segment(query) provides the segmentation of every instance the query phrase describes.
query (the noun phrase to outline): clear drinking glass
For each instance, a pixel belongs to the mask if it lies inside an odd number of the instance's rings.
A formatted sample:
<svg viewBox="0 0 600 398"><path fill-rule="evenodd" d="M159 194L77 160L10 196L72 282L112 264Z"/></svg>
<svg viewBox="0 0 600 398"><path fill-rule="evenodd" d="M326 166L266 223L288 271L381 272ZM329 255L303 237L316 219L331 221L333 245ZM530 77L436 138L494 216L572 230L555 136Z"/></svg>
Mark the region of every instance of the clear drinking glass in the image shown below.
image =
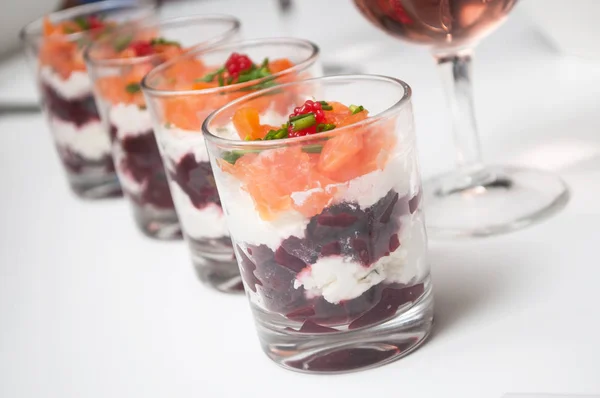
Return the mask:
<svg viewBox="0 0 600 398"><path fill-rule="evenodd" d="M491 32L503 22L518 0L353 0L359 9L372 23L391 35L410 42L429 47L438 65L446 91L452 116L452 127L456 151L457 170L446 175L439 176L425 183L424 196L428 214L428 231L435 237L485 236L507 232L527 226L554 214L565 206L569 197L568 188L558 176L538 170L508 166L487 166L483 164L473 105L471 82L471 66L472 50L479 40Z"/></svg>
<svg viewBox="0 0 600 398"><path fill-rule="evenodd" d="M102 125L93 96L91 81L87 73L83 57L84 48L92 41L106 34L122 23L135 24L153 15L155 7L151 5L140 5L116 1L106 1L80 6L56 12L30 23L21 32L21 38L25 44L35 75L42 101L42 105L61 160L65 169L71 189L80 197L95 199L122 195L111 154L109 135ZM84 25L89 30L77 31L73 27ZM72 29L69 25L58 27L62 23L74 24ZM103 25L92 29L90 23Z"/></svg>
<svg viewBox="0 0 600 398"><path fill-rule="evenodd" d="M433 297L427 253L427 240L421 203L421 183L416 151L410 88L402 81L389 77L366 75L349 75L313 79L264 90L234 101L209 116L203 126L213 171L263 350L276 363L290 369L306 372L336 373L381 365L402 357L418 347L431 332ZM243 141L235 119L249 108L270 109L268 103L277 104L278 113L261 111L261 122L276 125L286 122L293 110L309 99L363 105L371 115L365 120L318 134L277 140Z"/></svg>
<svg viewBox="0 0 600 398"><path fill-rule="evenodd" d="M140 86L142 78L154 67L181 54L191 47L203 48L237 39L239 35L240 22L232 16L202 15L161 20L148 20L133 29L121 29L112 35L89 46L85 54L88 70L93 81L96 100L102 120L111 138L115 166L123 191L130 200L136 222L146 235L159 239L171 239L181 237L181 232L160 153L155 139L150 116Z"/></svg>
<svg viewBox="0 0 600 398"><path fill-rule="evenodd" d="M184 235L190 247L193 263L201 280L218 290L240 292L244 290L235 260L228 231L215 184L201 128L202 122L213 111L233 100L260 88L314 76L322 75L318 49L314 44L304 40L279 38L243 41L206 49L197 49L155 68L143 79L142 86L153 120L154 129L166 169L173 198ZM227 79L218 77L212 72L224 65L234 52L248 55L257 65L267 58L269 67L273 74L260 79L225 86ZM215 82L209 83L205 81L210 74Z"/></svg>

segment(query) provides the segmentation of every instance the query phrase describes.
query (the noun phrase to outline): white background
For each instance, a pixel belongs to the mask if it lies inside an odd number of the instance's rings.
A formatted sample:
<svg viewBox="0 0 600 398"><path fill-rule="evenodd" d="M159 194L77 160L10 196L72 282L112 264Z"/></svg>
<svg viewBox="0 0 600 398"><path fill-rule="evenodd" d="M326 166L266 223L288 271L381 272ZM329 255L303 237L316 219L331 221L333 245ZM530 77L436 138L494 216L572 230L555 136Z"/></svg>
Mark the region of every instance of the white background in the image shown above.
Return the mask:
<svg viewBox="0 0 600 398"><path fill-rule="evenodd" d="M436 325L431 341L409 357L378 369L339 376L308 376L284 370L271 363L260 350L245 297L218 294L198 284L183 242L159 243L140 236L125 201L86 202L74 198L69 191L42 116L0 116L0 168L3 178L0 199L0 398L216 397L356 397L369 396L492 398L508 393L534 392L583 394L600 393L600 271L597 252L600 245L600 64L560 56L518 8L510 20L478 47L475 68L477 111L487 161L535 166L560 173L572 188L572 198L566 209L547 222L513 234L482 240L431 243L431 261L435 285ZM273 1L232 1L192 3L164 9L165 16L200 12L228 12L242 19L246 38L290 34L315 40L322 48L324 61L350 62L366 71L400 77L412 85L423 173L427 176L451 168L453 156L446 108L434 64L424 49L409 47L382 34L360 17L349 0L300 0L300 10L289 25L278 22ZM29 71L18 61L0 69L0 97L34 98Z"/></svg>

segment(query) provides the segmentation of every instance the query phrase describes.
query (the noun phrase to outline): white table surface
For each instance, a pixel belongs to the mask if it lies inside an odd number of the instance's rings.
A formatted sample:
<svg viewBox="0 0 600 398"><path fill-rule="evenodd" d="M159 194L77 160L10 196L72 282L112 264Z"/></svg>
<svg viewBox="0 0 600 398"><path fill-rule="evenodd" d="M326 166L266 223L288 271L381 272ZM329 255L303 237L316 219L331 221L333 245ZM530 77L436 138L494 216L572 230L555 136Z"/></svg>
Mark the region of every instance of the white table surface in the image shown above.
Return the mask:
<svg viewBox="0 0 600 398"><path fill-rule="evenodd" d="M600 65L558 56L521 10L516 11L509 21L478 48L475 80L478 116L487 160L536 166L561 173L572 189L572 199L565 210L545 223L502 237L456 242L431 242L431 261L435 285L436 325L431 340L415 353L399 361L374 370L338 376L308 376L284 370L275 365L261 352L245 297L221 295L202 286L195 277L184 243L157 243L138 234L125 201L84 202L75 198L68 190L48 132L41 115L0 116L0 166L4 180L0 196L0 398L217 397L360 397L365 396L493 398L508 393L600 393L600 271L597 258L600 238ZM426 52L390 39L365 22L347 0L300 0L300 22L289 27L289 33L313 39L322 46L324 59L357 63L367 72L394 75L412 84L422 165L426 176L452 167L452 148L445 105L436 71ZM229 12L244 20L246 37L274 36L283 30L270 1L233 1L192 3L165 8L164 15L211 11ZM0 93L31 98L29 75L15 64L0 68Z"/></svg>

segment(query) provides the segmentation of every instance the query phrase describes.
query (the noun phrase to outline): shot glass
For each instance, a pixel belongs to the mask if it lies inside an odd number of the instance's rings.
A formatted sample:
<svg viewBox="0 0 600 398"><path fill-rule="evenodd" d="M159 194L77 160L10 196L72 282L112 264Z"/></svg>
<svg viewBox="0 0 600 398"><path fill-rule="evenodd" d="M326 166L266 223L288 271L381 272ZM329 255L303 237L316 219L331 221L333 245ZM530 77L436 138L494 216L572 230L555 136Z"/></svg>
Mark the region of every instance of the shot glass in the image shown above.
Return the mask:
<svg viewBox="0 0 600 398"><path fill-rule="evenodd" d="M33 67L47 121L71 188L79 197L95 199L122 195L111 154L109 134L102 125L92 92L92 83L87 73L83 57L83 51L88 44L115 29L120 25L126 23L132 26L154 14L155 6L115 1L106 1L93 4L79 6L53 13L29 24L20 33Z"/></svg>
<svg viewBox="0 0 600 398"><path fill-rule="evenodd" d="M235 40L239 37L240 22L233 17L222 15L201 15L161 20L148 20L131 29L125 28L89 46L85 53L88 70L93 82L95 97L105 129L110 132L114 162L121 186L132 207L136 223L145 235L158 239L172 239L181 237L181 232L160 153L155 139L150 116L141 89L141 79L153 68L184 53L191 48L205 48Z"/></svg>
<svg viewBox="0 0 600 398"><path fill-rule="evenodd" d="M430 270L427 260L427 240L421 203L421 182L416 150L410 87L402 81L388 77L368 75L350 75L312 79L270 88L236 100L210 115L202 125L216 183L263 350L278 365L301 372L332 373L350 371L388 363L409 353L419 346L431 332L433 303ZM257 111L261 116L254 126L242 122ZM277 104L279 112L269 114L262 111L270 103ZM250 134L254 140L242 140Z"/></svg>
<svg viewBox="0 0 600 398"><path fill-rule="evenodd" d="M209 49L195 49L178 58L163 64L152 71L143 79L142 86L153 120L154 129L166 169L173 198L185 238L189 244L193 263L200 279L210 286L225 292L242 292L243 288L213 176L201 128L202 122L211 112L237 98L265 87L277 86L285 82L322 75L317 45L304 40L279 38L244 41L213 47Z"/></svg>

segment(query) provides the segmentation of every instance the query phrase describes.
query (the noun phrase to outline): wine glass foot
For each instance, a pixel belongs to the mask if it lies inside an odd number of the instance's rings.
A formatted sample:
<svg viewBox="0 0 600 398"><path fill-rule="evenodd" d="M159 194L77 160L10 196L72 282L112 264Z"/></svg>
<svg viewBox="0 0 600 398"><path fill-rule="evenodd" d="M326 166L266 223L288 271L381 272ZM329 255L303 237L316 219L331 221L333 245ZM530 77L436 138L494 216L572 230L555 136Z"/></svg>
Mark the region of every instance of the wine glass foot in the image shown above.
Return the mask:
<svg viewBox="0 0 600 398"><path fill-rule="evenodd" d="M451 173L433 178L424 183L424 196L429 236L436 238L482 237L506 233L523 228L548 218L564 208L569 199L569 189L562 179L554 174L539 170L504 166L491 166L468 173Z"/></svg>

